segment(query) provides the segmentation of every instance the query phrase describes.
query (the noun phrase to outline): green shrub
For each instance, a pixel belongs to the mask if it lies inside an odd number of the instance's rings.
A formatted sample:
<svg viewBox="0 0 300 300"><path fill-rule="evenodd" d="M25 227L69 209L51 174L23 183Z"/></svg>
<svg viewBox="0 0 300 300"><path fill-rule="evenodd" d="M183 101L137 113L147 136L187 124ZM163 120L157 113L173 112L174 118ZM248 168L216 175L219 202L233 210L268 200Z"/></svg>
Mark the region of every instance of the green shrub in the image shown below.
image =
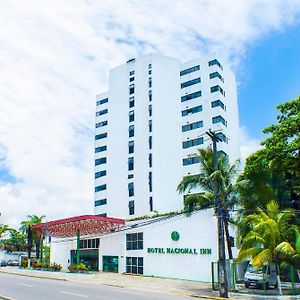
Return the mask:
<svg viewBox="0 0 300 300"><path fill-rule="evenodd" d="M76 264L73 263L69 265L68 268L69 272L73 273L76 272L77 272Z"/></svg>
<svg viewBox="0 0 300 300"><path fill-rule="evenodd" d="M62 268L62 266L61 265L54 262L55 263L50 264L50 270L53 271L57 272L61 270Z"/></svg>
<svg viewBox="0 0 300 300"><path fill-rule="evenodd" d="M77 264L73 263L69 265L68 268L71 273L81 272L85 272L89 271L89 268L86 264L82 263Z"/></svg>

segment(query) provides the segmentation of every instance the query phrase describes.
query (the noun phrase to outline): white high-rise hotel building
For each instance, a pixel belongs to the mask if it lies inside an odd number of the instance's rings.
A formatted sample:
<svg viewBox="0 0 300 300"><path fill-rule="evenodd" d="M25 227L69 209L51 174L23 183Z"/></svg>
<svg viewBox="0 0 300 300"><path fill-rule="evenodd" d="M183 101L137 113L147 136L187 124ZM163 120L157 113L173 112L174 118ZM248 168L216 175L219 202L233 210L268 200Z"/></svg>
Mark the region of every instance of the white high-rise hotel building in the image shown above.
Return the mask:
<svg viewBox="0 0 300 300"><path fill-rule="evenodd" d="M211 142L205 132L210 129L218 132L223 142L218 144L218 150L228 154L231 162L239 157L238 118L236 87L234 73L217 57L209 57L196 59L183 63L178 60L158 55L149 55L138 59L132 59L122 65L111 70L109 76L109 88L107 92L97 95L95 147L95 214L123 218L146 215L154 210L164 212L180 210L183 206L183 195L179 195L176 189L183 176L199 173L199 165L195 154L198 148L210 146Z"/></svg>

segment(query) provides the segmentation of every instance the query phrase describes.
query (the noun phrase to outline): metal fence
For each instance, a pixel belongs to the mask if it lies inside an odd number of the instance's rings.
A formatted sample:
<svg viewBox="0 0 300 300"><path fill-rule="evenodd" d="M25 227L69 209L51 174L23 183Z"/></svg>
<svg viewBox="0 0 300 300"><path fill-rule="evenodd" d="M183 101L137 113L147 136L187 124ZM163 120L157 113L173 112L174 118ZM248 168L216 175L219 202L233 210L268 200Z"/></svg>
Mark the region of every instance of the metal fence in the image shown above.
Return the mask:
<svg viewBox="0 0 300 300"><path fill-rule="evenodd" d="M278 290L275 285L271 286L268 281L268 275L263 273L262 274L262 280L253 280L253 282L244 283L244 277L249 262L235 263L230 260L226 260L226 268L228 287L229 291L234 292L249 294L272 295L278 295ZM293 266L280 267L280 272L281 286L283 295L300 295L300 272ZM211 268L212 278L212 289L215 291L219 290L219 264L216 262L212 262Z"/></svg>

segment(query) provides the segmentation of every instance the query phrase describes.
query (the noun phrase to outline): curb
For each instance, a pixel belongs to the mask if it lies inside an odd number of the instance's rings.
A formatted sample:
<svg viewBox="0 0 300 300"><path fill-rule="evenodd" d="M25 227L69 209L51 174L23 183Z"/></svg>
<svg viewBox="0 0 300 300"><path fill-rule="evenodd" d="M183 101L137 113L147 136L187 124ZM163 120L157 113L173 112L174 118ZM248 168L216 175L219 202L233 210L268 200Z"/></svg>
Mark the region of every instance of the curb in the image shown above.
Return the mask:
<svg viewBox="0 0 300 300"><path fill-rule="evenodd" d="M203 295L188 294L188 296L195 298L206 299L220 300L224 300L225 298L215 296ZM231 297L229 298L226 299L234 299L232 300L236 299Z"/></svg>
<svg viewBox="0 0 300 300"><path fill-rule="evenodd" d="M54 277L46 276L31 274L23 274L15 272L6 272L1 270L0 273L15 275L27 277L39 278L43 279L47 279L61 281L66 281L68 280L64 278Z"/></svg>

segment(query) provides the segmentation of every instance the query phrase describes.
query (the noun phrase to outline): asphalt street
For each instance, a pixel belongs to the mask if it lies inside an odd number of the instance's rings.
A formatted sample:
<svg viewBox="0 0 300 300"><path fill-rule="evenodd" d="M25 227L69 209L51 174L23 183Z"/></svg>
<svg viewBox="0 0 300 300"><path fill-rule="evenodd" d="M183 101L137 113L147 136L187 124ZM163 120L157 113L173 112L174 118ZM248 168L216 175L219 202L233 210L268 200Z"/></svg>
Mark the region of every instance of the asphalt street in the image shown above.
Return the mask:
<svg viewBox="0 0 300 300"><path fill-rule="evenodd" d="M90 299L113 300L117 299L128 300L133 300L137 299L146 300L169 300L192 299L191 297L187 297L172 295L168 295L156 293L151 293L135 291L118 287L117 286L106 286L97 284L79 283L68 281L61 281L28 277L18 276L20 275L0 274L0 297L6 297L15 300L54 300L52 299L58 300L62 299L66 300L71 299Z"/></svg>

